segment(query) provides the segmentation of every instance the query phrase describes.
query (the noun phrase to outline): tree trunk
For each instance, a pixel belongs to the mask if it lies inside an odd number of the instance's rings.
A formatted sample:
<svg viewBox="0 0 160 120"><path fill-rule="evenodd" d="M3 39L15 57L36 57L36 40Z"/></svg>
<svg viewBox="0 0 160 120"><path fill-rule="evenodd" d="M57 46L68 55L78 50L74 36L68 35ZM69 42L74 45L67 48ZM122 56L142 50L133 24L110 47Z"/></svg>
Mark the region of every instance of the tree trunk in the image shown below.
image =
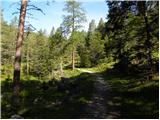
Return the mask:
<svg viewBox="0 0 160 120"><path fill-rule="evenodd" d="M19 86L20 76L21 60L21 53L23 40L24 30L25 17L26 13L27 4L27 0L21 0L20 16L19 17L19 25L17 37L16 44L16 49L15 56L14 67L13 82L13 105L15 109L19 109L16 107L18 107L20 103L19 98Z"/></svg>
<svg viewBox="0 0 160 120"><path fill-rule="evenodd" d="M72 51L72 70L76 69L75 68L75 48L73 44ZM73 35L75 31L75 18L74 20L75 16L75 15L74 11L75 13L74 6L72 12L73 12L72 15L73 19L72 17L72 35L75 36ZM74 41L73 40L73 42L74 42Z"/></svg>
<svg viewBox="0 0 160 120"><path fill-rule="evenodd" d="M147 54L147 65L148 63L147 71L148 77L147 75L147 80L151 80L152 78L151 79L152 71L152 62L151 49L150 35L150 31L148 22L147 11L144 16L146 30L147 36L145 43Z"/></svg>
<svg viewBox="0 0 160 120"><path fill-rule="evenodd" d="M30 32L30 27L28 27L28 31L26 39L28 41L27 44L27 54L26 63L26 67L27 71L26 69L27 77L28 79L29 77L29 39L28 39Z"/></svg>
<svg viewBox="0 0 160 120"><path fill-rule="evenodd" d="M76 69L75 68L75 48L73 46L72 55L72 70Z"/></svg>
<svg viewBox="0 0 160 120"><path fill-rule="evenodd" d="M61 57L60 61L61 59L60 64L60 74L62 78L63 76L63 59Z"/></svg>
<svg viewBox="0 0 160 120"><path fill-rule="evenodd" d="M27 59L26 63L27 61L27 67L26 65L27 69L27 76L29 79L29 42L27 45Z"/></svg>

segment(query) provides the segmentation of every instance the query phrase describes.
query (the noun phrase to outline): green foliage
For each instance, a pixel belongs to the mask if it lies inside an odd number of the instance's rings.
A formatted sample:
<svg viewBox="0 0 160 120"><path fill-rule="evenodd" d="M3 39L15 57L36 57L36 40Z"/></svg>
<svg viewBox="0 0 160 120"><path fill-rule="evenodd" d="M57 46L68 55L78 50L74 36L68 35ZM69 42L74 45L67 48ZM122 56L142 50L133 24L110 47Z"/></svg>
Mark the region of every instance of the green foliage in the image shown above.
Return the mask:
<svg viewBox="0 0 160 120"><path fill-rule="evenodd" d="M92 60L93 65L97 64L97 61L102 58L103 58L105 53L104 52L104 42L101 38L101 34L97 32L93 33L93 34L90 39L91 39L89 43L90 44L89 48L91 57L91 62Z"/></svg>
<svg viewBox="0 0 160 120"><path fill-rule="evenodd" d="M74 0L70 1L66 1L65 3L65 6L63 10L67 12L67 15L63 16L64 19L62 25L63 30L64 28L65 35L70 37L69 40L71 41L69 42L71 47L70 47L72 55L72 69L76 68L75 67L76 60L75 56L76 57L77 44L80 43L81 39L82 39L84 38L77 33L81 33L77 31L82 27L82 23L86 22L86 18L84 9L82 8L81 3ZM70 33L70 36L69 35Z"/></svg>
<svg viewBox="0 0 160 120"><path fill-rule="evenodd" d="M88 49L87 51L87 49L83 47L82 49L82 46L79 54L80 54L80 66L83 67L88 67L86 68L91 67L90 53Z"/></svg>
<svg viewBox="0 0 160 120"><path fill-rule="evenodd" d="M46 67L47 65L47 54L45 54L49 51L47 50L48 48L46 46L46 36L45 38L44 34L42 30L38 32L40 33L34 36L36 37L34 39L36 40L31 44L33 45L31 49L31 52L29 53L31 57L30 58L30 73L37 76L38 77L44 77L47 73L48 75L48 68ZM28 40L27 42L29 42ZM30 45L29 47L31 47Z"/></svg>
<svg viewBox="0 0 160 120"><path fill-rule="evenodd" d="M2 27L1 30L2 28L1 33L1 39L2 37L1 44L1 48L2 46L1 51L2 55L1 57L3 58L1 62L2 62L2 65L6 64L11 65L13 63L15 50L15 46L16 32L16 28L13 26L16 25L12 23L9 25L2 21L1 26Z"/></svg>
<svg viewBox="0 0 160 120"><path fill-rule="evenodd" d="M105 41L103 39L101 31L99 29L101 25L96 28L95 21L93 20L89 23L89 27L88 32L85 38L85 41L84 41L82 46L79 47L80 62L80 66L83 67L92 67L97 65L100 59L106 58L105 57ZM102 18L100 22L100 23L101 24Z"/></svg>
<svg viewBox="0 0 160 120"><path fill-rule="evenodd" d="M86 22L85 12L81 5L81 3L74 0L67 0L65 4L64 10L66 14L63 18L63 22L56 31L53 27L49 36L46 35L46 30L40 30L39 32L25 31L22 56L20 90L20 99L21 103L17 114L18 114L25 118L83 118L84 113L86 106L93 100L91 100L95 93L97 81L102 82L97 76L100 75L104 75L104 79L108 85L109 91L109 95L107 91L106 105L107 105L108 114L113 113L111 109L120 111L121 118L158 118L158 89L159 85L158 80L158 73L159 55L158 48L159 38L158 34L159 30L159 11L158 13L159 6L157 1L107 1L109 9L109 13L107 17L107 22L105 22L101 19L96 27L95 20L90 21L88 32L83 31L79 31L82 27L82 23ZM2 37L1 48L1 62L2 100L2 118L9 118L15 113L11 105L13 70L13 64L15 49L15 44L18 22L16 17L14 17L10 24L4 21L2 11L1 13L1 33ZM73 70L69 69L71 64L71 59L69 58L73 55L76 62L76 67L84 67L82 68ZM146 81L146 75L150 72L148 68L153 69L152 80L150 81ZM74 55L71 52L76 54Z"/></svg>
<svg viewBox="0 0 160 120"><path fill-rule="evenodd" d="M66 33L70 33L71 32L76 31L83 26L81 24L85 22L86 20L85 12L83 8L81 7L81 3L74 0L68 0L70 1L66 1L65 6L63 10L67 12L68 15L62 17L64 17L63 25L66 31Z"/></svg>
<svg viewBox="0 0 160 120"><path fill-rule="evenodd" d="M109 8L108 20L106 24L106 28L107 36L105 46L106 51L108 58L109 56L114 57L114 59L119 59L119 63L116 66L119 71L124 72L129 72L130 70L133 72L138 71L142 73L142 72L146 72L146 68L148 73L149 73L151 69L155 69L155 58L152 51L154 51L154 53L158 53L157 39L155 34L154 34L157 30L158 26L157 15L154 13L157 13L157 7L158 3L156 2L148 2L142 1L138 2L118 1L107 1ZM153 29L154 24L151 23L155 20L155 24L157 24L157 28ZM137 69L135 68L139 68L139 70ZM123 70L125 69L126 71Z"/></svg>
<svg viewBox="0 0 160 120"><path fill-rule="evenodd" d="M6 78L11 79L13 75L13 70L12 70L14 58L15 52L15 43L17 28L17 20L15 16L11 23L12 24L7 24L3 19L3 14L1 17L2 22L1 20L1 77L3 81Z"/></svg>
<svg viewBox="0 0 160 120"><path fill-rule="evenodd" d="M143 119L150 118L158 118L158 87L159 87L158 83L158 79L154 81L144 82L143 83L140 81L145 81L144 78L137 76L126 76L110 73L108 70L108 73L105 73L105 79L108 84L112 87L111 95L106 103L108 107L108 109L114 109L114 111L121 110L121 114L120 118L130 119L131 118L135 118L133 119L139 118Z"/></svg>
<svg viewBox="0 0 160 120"><path fill-rule="evenodd" d="M101 34L101 39L104 39L105 35L106 37L105 32L105 23L102 18L101 18L96 29L96 31L100 32Z"/></svg>
<svg viewBox="0 0 160 120"><path fill-rule="evenodd" d="M24 117L25 118L50 118L54 119L59 118L78 118L83 117L83 113L84 113L83 109L86 105L92 95L93 89L93 76L89 74L84 73L75 76L71 78L64 78L60 81L41 82L42 81L36 80L22 80L21 83L21 90L20 94L21 98L21 105L18 114ZM2 105L1 103L2 109L2 118L9 118L13 114L11 106L11 103L10 99L12 90L11 87L11 81L3 81L2 84Z"/></svg>
<svg viewBox="0 0 160 120"><path fill-rule="evenodd" d="M78 70L73 70L75 71L71 70L64 70L64 76L67 78L69 78L77 76L81 74L81 73L83 73Z"/></svg>

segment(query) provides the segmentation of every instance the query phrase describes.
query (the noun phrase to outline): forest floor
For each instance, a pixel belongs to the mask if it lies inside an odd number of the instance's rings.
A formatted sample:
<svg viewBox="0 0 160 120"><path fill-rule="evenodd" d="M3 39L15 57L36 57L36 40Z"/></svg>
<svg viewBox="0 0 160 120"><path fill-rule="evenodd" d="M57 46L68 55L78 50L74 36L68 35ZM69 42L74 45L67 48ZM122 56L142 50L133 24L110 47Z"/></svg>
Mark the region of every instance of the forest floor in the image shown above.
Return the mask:
<svg viewBox="0 0 160 120"><path fill-rule="evenodd" d="M138 77L132 76L112 74L105 72L96 72L91 69L82 69L70 70L65 70L65 77L59 81L51 80L46 81L32 80L21 80L20 85L20 93L21 105L17 114L25 118L40 119L62 119L66 118L70 119L89 118L151 118L158 118L159 110L158 111L159 99L159 83L158 79L147 81L142 84ZM11 118L11 116L15 114L11 106L12 84L12 79L7 79L2 81L1 85L1 89L2 93L1 95L2 103L1 101L2 111L2 118Z"/></svg>
<svg viewBox="0 0 160 120"><path fill-rule="evenodd" d="M120 118L158 118L158 112L159 114L158 105L159 92L158 91L159 87L159 83L158 76L154 75L156 76L153 80L149 81L145 81L145 78L137 76L136 74L135 76L123 75L119 74L119 75L111 73L103 72L96 71L91 69L77 69L83 72L85 72L93 75L95 78L93 95L91 100L87 106L87 118L97 118L101 119L107 118L111 119Z"/></svg>
<svg viewBox="0 0 160 120"><path fill-rule="evenodd" d="M110 89L108 85L106 83L103 78L100 74L97 74L92 71L83 69L77 69L81 71L81 72L85 72L90 74L94 74L95 78L94 87L94 92L92 96L90 102L89 100L87 105L86 106L86 110L85 108L86 114L86 118L93 118L97 119L95 118L103 119L107 118L107 114L106 110L107 110L105 103L106 95L106 93L109 93L109 89Z"/></svg>

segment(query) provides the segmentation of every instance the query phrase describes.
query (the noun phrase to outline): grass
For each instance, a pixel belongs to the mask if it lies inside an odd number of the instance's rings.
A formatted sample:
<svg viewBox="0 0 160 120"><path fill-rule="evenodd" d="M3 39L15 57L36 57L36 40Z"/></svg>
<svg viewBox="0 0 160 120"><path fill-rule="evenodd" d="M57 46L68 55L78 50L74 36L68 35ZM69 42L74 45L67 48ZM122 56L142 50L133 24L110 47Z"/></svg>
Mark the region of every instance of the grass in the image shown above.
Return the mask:
<svg viewBox="0 0 160 120"><path fill-rule="evenodd" d="M66 78L70 76L68 76L64 78L60 81L53 81L55 80L49 81L27 80L21 80L20 85L20 98L21 104L19 109L18 114L25 118L33 118L31 119L38 118L44 119L46 118L50 119L57 118L70 118L68 119L75 118L82 118L84 113L84 110L85 106L90 99L93 93L92 94L94 87L93 89L94 78L92 75L85 73L81 73L80 75L78 71L72 71L72 73L74 72L79 75L70 78ZM14 113L14 111L11 106L12 84L12 83L11 79L6 79L8 80L2 81L2 105L1 103L2 111L2 118L10 118ZM69 75L70 71L66 71L67 75Z"/></svg>
<svg viewBox="0 0 160 120"><path fill-rule="evenodd" d="M86 105L90 100L94 92L94 86L95 78L94 74L84 73L79 70L64 70L64 76L60 81L52 80L47 80L41 81L32 76L28 78L23 76L20 85L20 95L21 105L18 114L25 118L33 118L31 119L37 118L46 119L44 118L53 119L66 118L71 119L85 118L85 109L84 109ZM82 68L82 69L96 73L103 74L106 82L111 88L110 93L106 93L107 98L106 99L106 103L108 114L113 113L118 113L121 115L116 118L129 118L127 119L134 118L158 118L159 114L159 83L158 76L154 76L154 80L150 81L145 81L143 77L136 75L128 76L130 75L124 75L108 72L112 68L115 63L107 63L105 64L101 64L94 68ZM1 82L2 100L1 104L2 110L2 118L10 118L14 113L14 112L11 106L12 84L12 79L5 76Z"/></svg>
<svg viewBox="0 0 160 120"><path fill-rule="evenodd" d="M64 76L65 78L69 78L77 76L81 74L82 72L78 70L74 69L76 70L72 70L68 69L69 70L64 70Z"/></svg>
<svg viewBox="0 0 160 120"><path fill-rule="evenodd" d="M114 65L116 62L110 62L108 63L102 63L96 66L97 67L87 68L81 68L81 69L94 72L95 73L100 73L105 71L109 69L112 69Z"/></svg>
<svg viewBox="0 0 160 120"><path fill-rule="evenodd" d="M158 118L159 116L159 107L158 109L159 103L159 80L146 81L142 83L141 81L140 83L140 78L133 76L125 76L109 74L105 74L105 78L106 82L110 85L112 89L111 91L109 100L105 102L110 110L113 111L120 113L120 114L119 118L126 119L130 119L130 118L134 119L141 118L145 119L149 118L151 119Z"/></svg>

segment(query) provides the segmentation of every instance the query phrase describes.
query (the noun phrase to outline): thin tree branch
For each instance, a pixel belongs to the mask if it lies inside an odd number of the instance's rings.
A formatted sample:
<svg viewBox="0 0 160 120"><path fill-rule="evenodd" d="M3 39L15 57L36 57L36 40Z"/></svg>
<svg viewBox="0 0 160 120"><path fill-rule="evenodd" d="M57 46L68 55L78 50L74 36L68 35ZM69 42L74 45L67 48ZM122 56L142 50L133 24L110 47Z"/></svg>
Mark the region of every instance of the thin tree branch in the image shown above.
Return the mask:
<svg viewBox="0 0 160 120"><path fill-rule="evenodd" d="M45 15L45 14L42 9L39 8L34 5L28 5L28 7L31 7L26 10L35 10L39 11L43 14Z"/></svg>
<svg viewBox="0 0 160 120"><path fill-rule="evenodd" d="M18 14L20 12L15 12L13 13L11 14L13 15Z"/></svg>

